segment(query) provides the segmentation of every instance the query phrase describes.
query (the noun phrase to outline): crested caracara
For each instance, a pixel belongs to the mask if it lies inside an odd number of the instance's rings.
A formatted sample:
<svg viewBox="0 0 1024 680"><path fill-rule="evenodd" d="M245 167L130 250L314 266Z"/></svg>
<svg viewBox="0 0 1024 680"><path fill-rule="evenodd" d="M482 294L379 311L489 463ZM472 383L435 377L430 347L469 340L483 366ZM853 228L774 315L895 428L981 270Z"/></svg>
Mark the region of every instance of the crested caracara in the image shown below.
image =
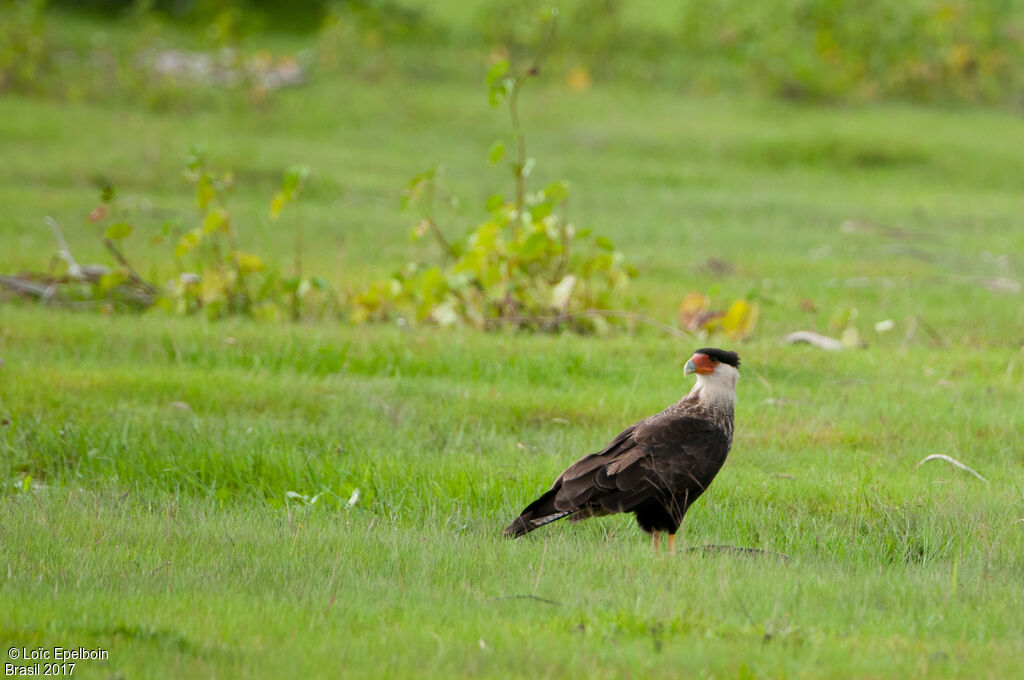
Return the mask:
<svg viewBox="0 0 1024 680"><path fill-rule="evenodd" d="M735 352L711 348L696 350L685 366L683 375L696 374L696 385L680 401L624 430L602 451L585 456L566 469L555 481L552 488L531 504L504 530L507 537L519 537L544 525L566 517L573 521L614 513L633 512L641 529L652 534L653 548L659 549L661 532L668 532L669 551L674 551L674 538L688 508L707 488L723 464L732 444L735 400L740 360Z"/></svg>

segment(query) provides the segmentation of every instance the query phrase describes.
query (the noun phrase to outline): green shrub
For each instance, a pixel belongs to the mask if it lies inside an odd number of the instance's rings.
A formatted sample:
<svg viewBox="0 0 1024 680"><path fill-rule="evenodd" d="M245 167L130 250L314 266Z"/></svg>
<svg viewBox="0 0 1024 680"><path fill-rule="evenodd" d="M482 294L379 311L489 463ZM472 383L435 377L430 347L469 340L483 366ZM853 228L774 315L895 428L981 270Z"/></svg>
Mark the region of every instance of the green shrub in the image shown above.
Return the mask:
<svg viewBox="0 0 1024 680"><path fill-rule="evenodd" d="M527 155L525 133L520 124L517 103L521 86L539 71L539 63L555 36L554 13L550 14L548 35L533 62L513 78L508 61L496 62L486 77L491 105L507 102L512 129L512 153L508 165L514 182L510 198L494 193L485 204L487 216L479 225L458 239L449 240L435 220L433 205L438 188L435 170L416 175L405 191L404 203L420 210L420 221L413 231L413 237L433 236L443 254L441 263L410 262L388 279L373 283L353 296L351 318L358 322L396 318L412 321L427 321L444 325L460 323L485 330L506 325L543 331L565 328L580 331L599 330L609 323L603 315L614 302L615 296L635 273L609 239L575 227L567 217L568 182L553 182L540 191L529 192L527 184L536 161ZM506 144L501 139L493 144L488 155L492 165L506 160Z"/></svg>
<svg viewBox="0 0 1024 680"><path fill-rule="evenodd" d="M0 93L10 90L38 92L40 81L52 66L52 52L45 29L45 18L46 0L0 0Z"/></svg>

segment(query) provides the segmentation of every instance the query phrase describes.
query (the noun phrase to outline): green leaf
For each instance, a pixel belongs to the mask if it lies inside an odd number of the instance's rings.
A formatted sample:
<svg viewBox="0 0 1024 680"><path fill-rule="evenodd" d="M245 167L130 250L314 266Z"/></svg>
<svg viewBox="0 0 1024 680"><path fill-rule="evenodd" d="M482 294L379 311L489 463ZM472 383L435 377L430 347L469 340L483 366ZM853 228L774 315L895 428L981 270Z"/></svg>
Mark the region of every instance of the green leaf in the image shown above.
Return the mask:
<svg viewBox="0 0 1024 680"><path fill-rule="evenodd" d="M523 259L531 260L540 257L548 248L550 240L545 231L538 231L531 234L522 245L520 250L520 254Z"/></svg>
<svg viewBox="0 0 1024 680"><path fill-rule="evenodd" d="M553 206L551 202L547 201L543 201L533 206L529 209L529 213L533 222L539 222L553 213Z"/></svg>
<svg viewBox="0 0 1024 680"><path fill-rule="evenodd" d="M227 234L230 230L230 215L225 209L213 210L205 216L203 223L203 233L209 234L219 230Z"/></svg>
<svg viewBox="0 0 1024 680"><path fill-rule="evenodd" d="M613 266L614 262L612 256L608 254L602 254L596 256L589 261L589 266L592 272L608 271Z"/></svg>
<svg viewBox="0 0 1024 680"><path fill-rule="evenodd" d="M282 184L282 193L287 201L293 200L301 189L309 175L310 171L309 167L305 165L299 164L291 166L286 170Z"/></svg>
<svg viewBox="0 0 1024 680"><path fill-rule="evenodd" d="M198 246L202 239L202 232L198 229L193 229L182 236L177 245L174 252L175 257L179 258L191 252L194 248Z"/></svg>
<svg viewBox="0 0 1024 680"><path fill-rule="evenodd" d="M194 171L200 169L203 165L205 161L206 149L204 145L199 144L191 145L190 154L187 161L187 166L189 169Z"/></svg>
<svg viewBox="0 0 1024 680"><path fill-rule="evenodd" d="M127 278L125 272L119 269L115 269L102 275L99 280L99 288L101 292L105 294L124 282Z"/></svg>
<svg viewBox="0 0 1024 680"><path fill-rule="evenodd" d="M287 200L282 193L277 193L271 200L269 215L271 220L275 221L278 219L281 212L286 204Z"/></svg>
<svg viewBox="0 0 1024 680"><path fill-rule="evenodd" d="M505 153L505 144L500 140L494 142L490 148L488 155L488 161L492 164L494 164L501 160Z"/></svg>
<svg viewBox="0 0 1024 680"><path fill-rule="evenodd" d="M505 76L509 72L510 66L508 59L503 59L494 63L488 71L486 78L486 83L489 85L494 85L497 81Z"/></svg>
<svg viewBox="0 0 1024 680"><path fill-rule="evenodd" d="M243 251L235 251L233 255L236 265L241 273L249 273L261 271L265 270L265 265L260 257L254 254Z"/></svg>
<svg viewBox="0 0 1024 680"><path fill-rule="evenodd" d="M128 236L132 233L132 227L130 224L123 222L119 222L109 226L105 231L105 237L110 240L116 240L124 238Z"/></svg>
<svg viewBox="0 0 1024 680"><path fill-rule="evenodd" d="M491 106L495 106L505 99L512 90L514 86L514 80L509 77L499 82L492 84L489 88L488 92L489 102Z"/></svg>
<svg viewBox="0 0 1024 680"><path fill-rule="evenodd" d="M568 183L564 181L557 181L548 185L545 189L545 194L548 200L554 203L559 203L567 199L569 195Z"/></svg>
<svg viewBox="0 0 1024 680"><path fill-rule="evenodd" d="M614 245L612 241L607 237L603 236L597 236L594 241L597 246L602 249L610 251L614 251Z"/></svg>
<svg viewBox="0 0 1024 680"><path fill-rule="evenodd" d="M496 210L501 207L504 203L504 197L500 194L494 194L488 198L486 202L485 207L488 212L492 212Z"/></svg>
<svg viewBox="0 0 1024 680"><path fill-rule="evenodd" d="M480 281L489 292L494 293L493 288L502 282L502 276L501 267L497 264L493 264L482 268L479 272L479 277ZM496 297L502 297L499 293Z"/></svg>
<svg viewBox="0 0 1024 680"><path fill-rule="evenodd" d="M216 195L216 192L211 179L208 175L204 174L199 177L196 195L197 204L200 210L205 210Z"/></svg>

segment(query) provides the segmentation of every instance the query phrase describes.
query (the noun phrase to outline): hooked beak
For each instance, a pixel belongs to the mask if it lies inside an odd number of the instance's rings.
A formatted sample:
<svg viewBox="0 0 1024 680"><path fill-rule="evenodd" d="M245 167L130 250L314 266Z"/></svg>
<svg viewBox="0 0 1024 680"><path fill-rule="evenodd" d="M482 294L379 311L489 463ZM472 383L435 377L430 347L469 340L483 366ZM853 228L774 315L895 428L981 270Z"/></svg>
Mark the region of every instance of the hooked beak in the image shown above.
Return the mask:
<svg viewBox="0 0 1024 680"><path fill-rule="evenodd" d="M688 361L684 368L684 375L688 375L692 373L703 374L710 374L714 372L715 368L715 362L706 355L701 353L695 353Z"/></svg>

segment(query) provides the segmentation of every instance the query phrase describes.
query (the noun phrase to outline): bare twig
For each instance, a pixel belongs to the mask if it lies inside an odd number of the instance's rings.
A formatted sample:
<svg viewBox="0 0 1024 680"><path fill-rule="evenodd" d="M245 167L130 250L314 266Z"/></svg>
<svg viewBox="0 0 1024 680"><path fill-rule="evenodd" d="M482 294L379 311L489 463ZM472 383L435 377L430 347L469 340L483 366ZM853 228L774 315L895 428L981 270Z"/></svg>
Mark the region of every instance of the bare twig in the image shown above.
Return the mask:
<svg viewBox="0 0 1024 680"><path fill-rule="evenodd" d="M943 460L960 469L967 471L985 483L989 483L989 481L975 470L952 457L944 454L933 454L928 456L918 463L917 467L919 467L925 463L934 460Z"/></svg>

